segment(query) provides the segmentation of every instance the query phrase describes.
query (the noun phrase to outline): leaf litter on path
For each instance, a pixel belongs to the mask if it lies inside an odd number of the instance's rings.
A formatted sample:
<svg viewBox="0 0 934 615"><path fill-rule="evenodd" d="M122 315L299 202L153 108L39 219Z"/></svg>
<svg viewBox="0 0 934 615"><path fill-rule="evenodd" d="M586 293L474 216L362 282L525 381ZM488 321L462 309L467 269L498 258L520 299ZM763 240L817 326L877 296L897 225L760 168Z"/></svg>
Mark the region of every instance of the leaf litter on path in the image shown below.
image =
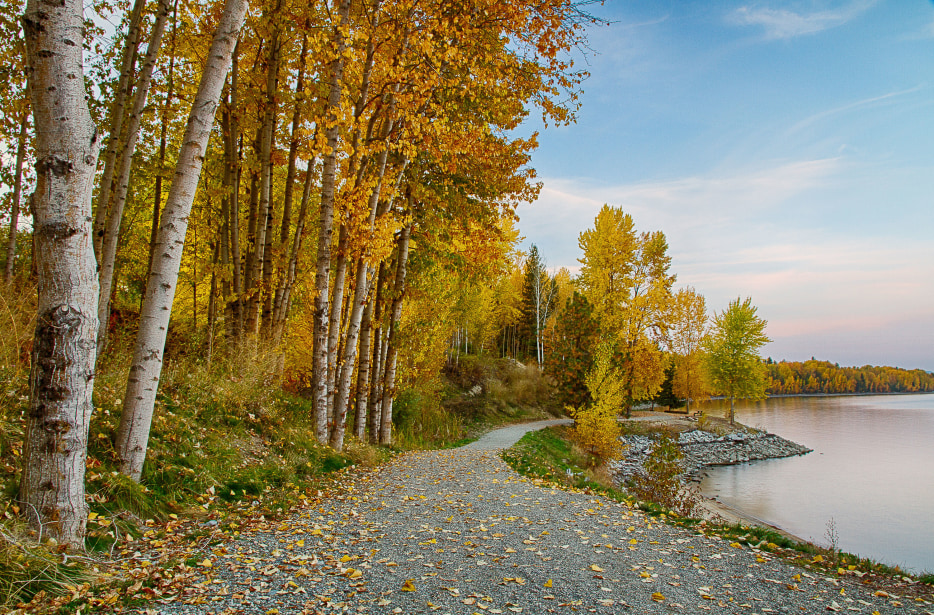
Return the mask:
<svg viewBox="0 0 934 615"><path fill-rule="evenodd" d="M374 470L346 470L334 489L300 505L282 522L250 521L239 529L239 536L199 557L203 566L182 564L161 573L141 612L173 614L270 613L328 614L345 613L607 613L688 613L715 610L727 613L812 613L838 610L854 613L931 613L934 608L928 601L899 600L889 594L875 595L854 577L802 576L802 570L753 547L738 547L718 537L667 524L620 503L579 491L568 491L515 474L500 458L497 449L464 449L407 453Z"/></svg>

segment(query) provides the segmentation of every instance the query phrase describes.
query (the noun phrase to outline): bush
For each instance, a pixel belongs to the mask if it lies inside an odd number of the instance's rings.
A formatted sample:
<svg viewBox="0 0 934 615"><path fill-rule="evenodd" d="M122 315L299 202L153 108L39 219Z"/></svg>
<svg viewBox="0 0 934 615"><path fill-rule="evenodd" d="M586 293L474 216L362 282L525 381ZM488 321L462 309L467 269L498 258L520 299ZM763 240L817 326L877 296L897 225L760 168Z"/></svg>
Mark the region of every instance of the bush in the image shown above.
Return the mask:
<svg viewBox="0 0 934 615"><path fill-rule="evenodd" d="M692 490L683 484L680 478L683 469L680 463L683 455L675 440L663 435L655 443L643 466L643 471L636 474L629 484L629 490L639 498L661 505L685 517L693 516L700 497Z"/></svg>

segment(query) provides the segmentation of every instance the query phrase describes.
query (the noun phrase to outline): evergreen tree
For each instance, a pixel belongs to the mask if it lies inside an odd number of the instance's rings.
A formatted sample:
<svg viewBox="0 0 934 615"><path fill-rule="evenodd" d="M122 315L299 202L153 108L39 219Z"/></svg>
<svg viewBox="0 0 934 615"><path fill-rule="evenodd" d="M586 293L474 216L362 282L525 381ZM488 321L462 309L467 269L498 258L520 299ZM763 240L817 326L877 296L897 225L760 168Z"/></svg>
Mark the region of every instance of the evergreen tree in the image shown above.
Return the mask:
<svg viewBox="0 0 934 615"><path fill-rule="evenodd" d="M599 327L593 316L593 307L581 293L574 292L563 311L559 314L555 325L554 344L545 361L545 373L554 381L558 399L564 405L581 407L592 403L591 396L586 384L587 373L592 369L594 360L593 355L599 339Z"/></svg>
<svg viewBox="0 0 934 615"><path fill-rule="evenodd" d="M683 406L682 400L674 393L674 383L676 372L675 364L671 361L665 371L665 378L659 391L654 398L654 402L660 406L666 406L672 409L679 408Z"/></svg>

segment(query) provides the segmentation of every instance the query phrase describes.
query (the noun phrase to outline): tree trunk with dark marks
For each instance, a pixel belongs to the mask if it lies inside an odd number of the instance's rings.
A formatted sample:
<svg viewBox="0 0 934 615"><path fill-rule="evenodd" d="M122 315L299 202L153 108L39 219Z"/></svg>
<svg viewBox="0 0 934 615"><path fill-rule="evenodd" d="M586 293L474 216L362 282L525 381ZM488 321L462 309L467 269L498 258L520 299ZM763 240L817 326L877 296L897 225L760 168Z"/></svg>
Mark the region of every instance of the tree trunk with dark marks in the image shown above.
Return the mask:
<svg viewBox="0 0 934 615"><path fill-rule="evenodd" d="M383 296L387 268L386 264L381 264L380 274L377 281L376 293L373 300L375 304L374 309L372 336L373 355L367 405L370 429L369 442L376 445L379 441L380 411L382 376L382 368L386 347L381 325Z"/></svg>
<svg viewBox="0 0 934 615"><path fill-rule="evenodd" d="M370 297L366 304L362 317L359 347L359 358L356 394L356 405L354 419L354 434L359 442L363 442L366 431L367 406L369 386L371 355L372 323L375 304L374 298ZM384 267L381 262L375 279L380 279L383 274Z"/></svg>
<svg viewBox="0 0 934 615"><path fill-rule="evenodd" d="M173 181L162 216L152 270L147 285L121 419L115 446L120 465L120 471L138 481L141 475L146 454L156 394L161 373L163 352L176 288L189 217L218 103L236 42L243 23L247 7L247 0L227 0L215 33L184 135Z"/></svg>
<svg viewBox="0 0 934 615"><path fill-rule="evenodd" d="M392 445L392 406L395 393L395 381L398 350L398 329L400 324L403 299L404 295L409 243L413 223L409 222L403 229L399 241L399 249L396 276L394 283L392 308L390 316L388 339L388 349L385 356L385 372L382 393L379 440L381 445Z"/></svg>
<svg viewBox="0 0 934 615"><path fill-rule="evenodd" d="M370 293L372 282L366 257L360 257L357 263L352 308L347 322L345 344L339 377L336 378L337 392L334 403L334 426L330 441L332 447L339 451L342 450L348 410L351 400L351 387L364 308L367 302L366 298ZM381 190L386 169L389 143L388 138L393 121L387 119L384 134L384 148L378 156L376 184L372 190L368 204L369 212L367 222L369 234L373 232L378 214L386 214L398 188L398 181L393 189L393 193L380 204ZM404 165L398 176L400 181L404 173Z"/></svg>
<svg viewBox="0 0 934 615"><path fill-rule="evenodd" d="M34 219L34 259L38 280L38 310L30 378L30 404L26 422L20 494L28 520L39 532L78 549L82 548L89 508L85 502L84 481L96 354L98 284L92 234L92 193L99 150L97 130L88 111L82 61L83 3L79 0L63 0L54 4L29 0L23 19L26 45L27 73L34 122L37 184L32 203Z"/></svg>
<svg viewBox="0 0 934 615"><path fill-rule="evenodd" d="M329 276L331 261L331 246L339 137L339 124L337 120L342 98L342 83L344 67L344 51L346 44L343 29L349 18L351 0L341 0L338 10L337 21L333 27L331 53L335 55L330 67L330 79L327 106L329 119L326 130L327 152L323 159L317 260L316 265L314 315L315 320L312 377L316 435L318 442L326 444L329 436L327 423L328 393Z"/></svg>
<svg viewBox="0 0 934 615"><path fill-rule="evenodd" d="M140 131L143 111L147 100L151 82L153 68L158 57L165 26L170 10L170 0L159 0L156 17L142 68L137 81L127 125L127 133L117 162L112 200L104 228L101 249L98 254L100 293L98 315L101 324L98 339L98 353L103 352L108 340L108 325L110 313L110 303L115 272L115 265L123 213L127 197L133 160Z"/></svg>

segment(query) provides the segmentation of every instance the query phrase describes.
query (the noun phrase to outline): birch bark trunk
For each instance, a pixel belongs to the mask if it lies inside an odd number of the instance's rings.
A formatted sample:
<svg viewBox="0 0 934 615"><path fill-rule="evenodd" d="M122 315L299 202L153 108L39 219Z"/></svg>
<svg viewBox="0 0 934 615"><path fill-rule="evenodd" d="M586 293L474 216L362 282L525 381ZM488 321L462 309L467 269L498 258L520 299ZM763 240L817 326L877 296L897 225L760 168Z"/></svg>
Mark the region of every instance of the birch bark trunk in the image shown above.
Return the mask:
<svg viewBox="0 0 934 615"><path fill-rule="evenodd" d="M381 445L392 445L392 406L395 393L395 381L397 357L398 353L397 339L405 288L406 269L410 236L412 228L412 222L408 222L402 231L399 242L399 251L396 275L393 291L393 300L388 337L388 348L385 359L385 373L382 393L379 440Z"/></svg>
<svg viewBox="0 0 934 615"><path fill-rule="evenodd" d="M135 88L124 145L117 166L117 180L105 226L101 249L98 255L100 294L98 309L98 317L100 325L98 336L98 354L106 347L110 312L110 303L115 263L120 231L128 190L133 158L140 130L143 110L146 104L151 83L152 72L158 57L164 31L170 8L170 0L160 0L144 62Z"/></svg>
<svg viewBox="0 0 934 615"><path fill-rule="evenodd" d="M359 442L363 442L366 431L367 405L369 387L371 354L372 324L375 304L375 298L371 297L366 303L362 318L361 325L358 374L357 379L356 404L354 420L354 430L355 436ZM383 275L384 266L381 262L376 275L378 281Z"/></svg>
<svg viewBox="0 0 934 615"><path fill-rule="evenodd" d="M15 259L18 221L19 216L22 190L23 167L24 163L28 122L28 112L24 109L20 127L15 166L14 188L11 211L10 229L7 243L4 279L6 284L11 284L13 276Z"/></svg>
<svg viewBox="0 0 934 615"><path fill-rule="evenodd" d="M285 273L281 278L279 287L276 292L276 302L274 307L273 328L273 341L277 345L281 340L290 302L290 296L297 274L297 264L303 241L309 203L314 174L313 171L315 162L313 158L307 164L303 193L291 250Z"/></svg>
<svg viewBox="0 0 934 615"><path fill-rule="evenodd" d="M257 335L262 321L260 314L262 295L268 288L268 283L271 275L268 248L272 227L273 207L271 199L273 169L272 154L275 139L276 107L275 100L278 78L280 55L280 32L275 28L268 52L263 121L261 128L259 153L260 171L259 199L252 267L249 309L251 327L250 334ZM279 19L276 14L281 8L281 2L276 5L273 20Z"/></svg>
<svg viewBox="0 0 934 615"><path fill-rule="evenodd" d="M293 203L294 185L297 173L297 160L304 96L304 76L308 46L308 38L306 34L303 37L296 83L294 107L291 125L288 160L283 202L283 208L281 224L277 247L277 255L279 271L279 277L274 294L271 287L266 290L271 301L269 315L269 322L264 321L263 326L272 333L272 338L278 343L281 334L280 319L282 315L283 294L289 283L288 278L293 273L291 253L286 253L290 235ZM300 219L305 215L307 202L306 195L310 176L306 170L305 194L303 192ZM296 240L304 223L303 218L296 226ZM313 167L309 162L308 171Z"/></svg>
<svg viewBox="0 0 934 615"><path fill-rule="evenodd" d="M138 481L141 475L146 453L156 394L162 366L162 358L190 212L198 182L220 95L247 9L247 0L226 0L223 13L217 26L182 142L173 182L168 195L160 226L152 272L148 281L130 373L123 405L124 409L117 435L116 446L121 472Z"/></svg>
<svg viewBox="0 0 934 615"><path fill-rule="evenodd" d="M348 320L343 360L334 407L335 426L330 439L331 446L338 451L342 450L347 416L350 400L350 391L356 358L362 315L372 283L365 255L358 260L356 274L352 309ZM377 216L384 213L391 207L391 203L405 170L405 164L400 172L392 193L380 207L380 196L388 158L389 136L393 122L387 118L383 137L384 147L378 157L377 179L368 203L369 211L367 227L372 234Z"/></svg>
<svg viewBox="0 0 934 615"><path fill-rule="evenodd" d="M232 336L238 346L242 342L243 324L243 286L241 272L239 200L240 180L239 153L240 129L238 112L239 92L239 42L235 47L231 61L229 99L226 109L227 113L225 168L230 175L228 201L231 262L233 299L232 304Z"/></svg>
<svg viewBox="0 0 934 615"><path fill-rule="evenodd" d="M93 238L96 257L100 258L106 221L110 206L117 153L122 149L122 129L125 116L125 106L132 89L131 81L138 52L140 25L143 10L146 4L145 0L135 0L133 7L125 46L122 55L121 72L113 103L110 110L110 128L107 139L108 143L104 158L104 169L97 200Z"/></svg>
<svg viewBox="0 0 934 615"><path fill-rule="evenodd" d="M34 228L34 258L38 279L38 310L30 377L30 408L27 415L20 492L30 523L42 533L49 532L57 541L82 549L88 513L84 490L88 429L93 407L92 398L96 352L98 286L92 234L92 193L99 150L97 130L88 110L82 60L84 22L82 0L64 0L51 4L37 0L28 1L23 19L26 47L28 86L34 120L37 182L33 200Z"/></svg>
<svg viewBox="0 0 934 615"><path fill-rule="evenodd" d="M318 243L315 284L315 323L312 376L317 441L327 444L328 438L327 412L328 408L328 363L329 297L328 293L337 163L337 153L339 137L339 124L338 119L342 96L342 81L344 66L343 52L347 43L342 32L349 18L351 0L341 0L338 11L338 22L333 29L332 41L335 57L331 64L329 91L327 106L329 119L326 130L327 152L323 160Z"/></svg>
<svg viewBox="0 0 934 615"><path fill-rule="evenodd" d="M159 149L159 162L155 182L153 209L149 246L149 254L147 268L147 277L151 270L159 224L162 199L162 187L165 164L169 115L174 92L174 70L176 55L177 16L178 0L175 0L173 11L173 18L170 57L167 79L165 99L162 110Z"/></svg>

